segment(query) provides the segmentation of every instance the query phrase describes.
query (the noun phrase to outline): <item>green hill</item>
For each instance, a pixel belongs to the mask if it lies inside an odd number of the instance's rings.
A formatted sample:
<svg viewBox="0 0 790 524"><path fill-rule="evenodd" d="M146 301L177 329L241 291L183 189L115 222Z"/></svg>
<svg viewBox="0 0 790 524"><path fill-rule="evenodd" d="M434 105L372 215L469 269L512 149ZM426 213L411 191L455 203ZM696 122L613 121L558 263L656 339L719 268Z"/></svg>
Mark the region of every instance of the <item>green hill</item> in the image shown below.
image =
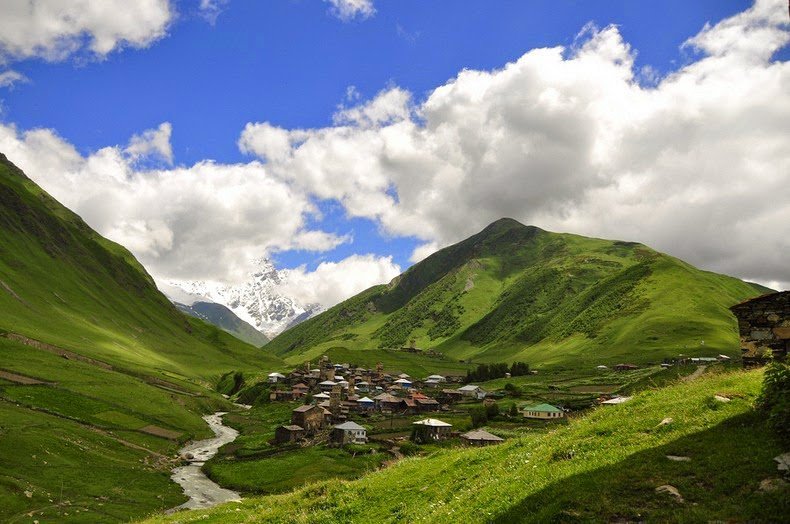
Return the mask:
<svg viewBox="0 0 790 524"><path fill-rule="evenodd" d="M736 324L727 307L760 293L758 287L733 278L704 271L638 243L605 240L549 232L503 218L468 239L441 250L417 264L387 285L375 286L274 338L266 349L295 364L325 353L359 351L359 362L375 361L378 349L411 346L434 350L451 358L477 362L524 361L534 365L586 366L623 360L638 362L655 361L681 353L697 355L737 354L738 346Z"/></svg>
<svg viewBox="0 0 790 524"><path fill-rule="evenodd" d="M760 387L762 371L713 373L694 380L640 393L632 401L616 406L600 406L589 413L548 430L510 439L501 445L484 448L439 450L424 458L406 458L388 467L354 481L334 480L311 484L287 494L247 499L241 503L154 519L158 522L199 522L214 523L247 522L288 523L377 522L711 522L777 522L790 511L790 490L781 481L773 458L785 450L752 405ZM656 489L667 484L677 489L683 501ZM760 484L769 478L779 486L773 491L762 489ZM732 401L720 403L713 396L726 395ZM679 462L666 456L683 457Z"/></svg>
<svg viewBox="0 0 790 524"><path fill-rule="evenodd" d="M126 249L101 237L77 216L48 196L0 153L0 465L0 521L12 521L34 510L42 521L71 517L88 522L124 520L153 510L175 506L184 500L179 487L169 480L172 458L182 441L212 434L200 415L231 406L210 388L221 374L231 370L257 371L280 365L282 361L210 325L182 314L158 291L149 275Z"/></svg>

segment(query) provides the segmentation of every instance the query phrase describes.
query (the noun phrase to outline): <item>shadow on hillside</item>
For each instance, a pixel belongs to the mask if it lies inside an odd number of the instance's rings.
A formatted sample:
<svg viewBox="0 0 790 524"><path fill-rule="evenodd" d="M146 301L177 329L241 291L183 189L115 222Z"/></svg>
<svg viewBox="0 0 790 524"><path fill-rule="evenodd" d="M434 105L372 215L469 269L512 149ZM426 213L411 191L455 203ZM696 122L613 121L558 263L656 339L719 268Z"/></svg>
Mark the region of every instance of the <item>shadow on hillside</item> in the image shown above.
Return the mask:
<svg viewBox="0 0 790 524"><path fill-rule="evenodd" d="M748 413L728 420L708 430L679 439L663 446L638 453L616 464L555 482L542 490L515 503L510 509L493 520L498 523L527 522L582 522L681 521L704 522L711 520L777 522L787 519L790 514L790 490L787 486L770 494L759 490L761 480L779 475L773 457L782 452L781 447L767 429L758 414ZM676 487L684 499L682 503L667 494L656 494L655 488L667 484ZM671 461L666 455L689 457L690 461Z"/></svg>

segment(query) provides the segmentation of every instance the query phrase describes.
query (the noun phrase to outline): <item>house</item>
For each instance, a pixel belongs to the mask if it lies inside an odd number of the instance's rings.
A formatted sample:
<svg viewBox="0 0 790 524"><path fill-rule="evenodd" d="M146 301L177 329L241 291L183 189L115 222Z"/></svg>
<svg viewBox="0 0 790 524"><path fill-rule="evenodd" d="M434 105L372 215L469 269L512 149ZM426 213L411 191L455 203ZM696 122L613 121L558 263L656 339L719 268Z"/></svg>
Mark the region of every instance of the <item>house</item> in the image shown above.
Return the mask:
<svg viewBox="0 0 790 524"><path fill-rule="evenodd" d="M404 389L410 389L412 386L412 382L408 379L404 378L400 378L393 382L393 383Z"/></svg>
<svg viewBox="0 0 790 524"><path fill-rule="evenodd" d="M437 396L437 400L442 403L451 404L456 402L462 400L464 394L458 390L454 389L443 389Z"/></svg>
<svg viewBox="0 0 790 524"><path fill-rule="evenodd" d="M462 442L467 445L474 446L484 446L498 444L504 442L502 438L483 430L477 429L479 430L473 430L461 435Z"/></svg>
<svg viewBox="0 0 790 524"><path fill-rule="evenodd" d="M370 386L369 382L365 381L359 381L355 383L355 388L358 392L365 393L369 392L369 388Z"/></svg>
<svg viewBox="0 0 790 524"><path fill-rule="evenodd" d="M438 411L440 408L440 404L437 400L430 398L426 397L424 398L413 398L415 405L417 413Z"/></svg>
<svg viewBox="0 0 790 524"><path fill-rule="evenodd" d="M427 418L413 423L413 433L412 437L415 442L424 442L442 440L449 438L451 434L452 425L437 419Z"/></svg>
<svg viewBox="0 0 790 524"><path fill-rule="evenodd" d="M268 374L268 382L271 383L276 383L287 378L282 374L277 372L273 372L273 373Z"/></svg>
<svg viewBox="0 0 790 524"><path fill-rule="evenodd" d="M402 373L398 375L399 380L400 379L409 379L411 378L410 375L406 374L407 373Z"/></svg>
<svg viewBox="0 0 790 524"><path fill-rule="evenodd" d="M394 411L402 409L402 399L394 396L388 393L383 393L374 397L375 405L376 409L381 410Z"/></svg>
<svg viewBox="0 0 790 524"><path fill-rule="evenodd" d="M738 321L738 325L743 364L745 368L755 367L765 364L770 358L781 361L785 360L790 350L790 291L782 291L761 296L738 304L730 308Z"/></svg>
<svg viewBox="0 0 790 524"><path fill-rule="evenodd" d="M447 382L447 378L443 376L439 375L431 375L426 378L426 381L433 381L441 383L443 383Z"/></svg>
<svg viewBox="0 0 790 524"><path fill-rule="evenodd" d="M330 395L329 395L325 393L319 393L315 395L314 394L313 399L318 403L320 403L324 401L328 401L330 399Z"/></svg>
<svg viewBox="0 0 790 524"><path fill-rule="evenodd" d="M633 364L628 364L620 363L622 364L618 364L613 368L617 371L626 371L638 369L638 366Z"/></svg>
<svg viewBox="0 0 790 524"><path fill-rule="evenodd" d="M461 394L466 397L470 397L474 398L478 400L485 398L486 392L479 386L469 384L471 385L465 385L458 389Z"/></svg>
<svg viewBox="0 0 790 524"><path fill-rule="evenodd" d="M304 405L296 408L292 411L291 425L302 427L305 431L306 434L312 434L321 429L324 425L325 413L326 410L319 406L315 405Z"/></svg>
<svg viewBox="0 0 790 524"><path fill-rule="evenodd" d="M369 412L375 408L375 401L367 397L363 397L357 400L357 410L364 412Z"/></svg>
<svg viewBox="0 0 790 524"><path fill-rule="evenodd" d="M325 393L330 392L336 384L333 380L324 380L318 384L320 390Z"/></svg>
<svg viewBox="0 0 790 524"><path fill-rule="evenodd" d="M292 387L292 395L294 399L298 399L306 396L309 391L309 387L303 383L298 383Z"/></svg>
<svg viewBox="0 0 790 524"><path fill-rule="evenodd" d="M565 414L563 410L555 406L546 403L532 406L526 406L521 409L525 418L542 419L548 419L563 418Z"/></svg>
<svg viewBox="0 0 790 524"><path fill-rule="evenodd" d="M424 382L424 386L427 388L435 388L440 387L442 383L437 380L433 379L428 379Z"/></svg>
<svg viewBox="0 0 790 524"><path fill-rule="evenodd" d="M289 425L287 426L281 426L275 429L275 440L277 444L282 444L295 442L303 438L305 431L303 428L297 425Z"/></svg>

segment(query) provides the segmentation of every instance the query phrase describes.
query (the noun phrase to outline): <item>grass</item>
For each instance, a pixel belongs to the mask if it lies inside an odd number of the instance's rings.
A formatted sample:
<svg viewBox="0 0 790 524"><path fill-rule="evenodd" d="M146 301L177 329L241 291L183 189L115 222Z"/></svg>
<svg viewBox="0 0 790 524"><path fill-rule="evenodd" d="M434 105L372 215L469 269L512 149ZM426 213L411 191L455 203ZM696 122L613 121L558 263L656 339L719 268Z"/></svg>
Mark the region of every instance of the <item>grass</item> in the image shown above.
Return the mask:
<svg viewBox="0 0 790 524"><path fill-rule="evenodd" d="M773 458L783 450L751 406L760 388L761 372L711 373L693 381L641 393L624 405L597 408L587 415L550 430L512 439L497 447L463 450L440 450L425 458L410 458L352 482L320 482L283 495L247 499L243 503L169 517L155 517L154 522L397 522L513 522L641 520L652 521L777 521L789 512L787 488L771 494L759 491L760 481L778 476ZM686 501L680 504L654 490L667 482L678 489ZM691 461L680 463L665 459L667 454L689 456ZM722 404L712 399L718 393L730 394L732 402ZM669 425L659 425L667 417L674 419Z"/></svg>

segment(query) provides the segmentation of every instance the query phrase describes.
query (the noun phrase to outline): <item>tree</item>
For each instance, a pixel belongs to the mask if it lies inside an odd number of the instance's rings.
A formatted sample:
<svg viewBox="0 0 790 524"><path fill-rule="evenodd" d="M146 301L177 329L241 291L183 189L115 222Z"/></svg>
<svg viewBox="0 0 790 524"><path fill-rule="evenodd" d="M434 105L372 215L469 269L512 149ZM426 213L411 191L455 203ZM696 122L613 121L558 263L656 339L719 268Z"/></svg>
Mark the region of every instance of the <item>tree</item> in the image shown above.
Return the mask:
<svg viewBox="0 0 790 524"><path fill-rule="evenodd" d="M496 402L493 402L485 406L486 415L489 420L493 419L500 414L500 408Z"/></svg>
<svg viewBox="0 0 790 524"><path fill-rule="evenodd" d="M517 417L518 415L518 409L515 403L513 403L510 408L509 411L509 416L512 417Z"/></svg>
<svg viewBox="0 0 790 524"><path fill-rule="evenodd" d="M470 410L470 414L471 418L472 426L476 428L486 424L488 420L486 408L482 406L476 406Z"/></svg>

